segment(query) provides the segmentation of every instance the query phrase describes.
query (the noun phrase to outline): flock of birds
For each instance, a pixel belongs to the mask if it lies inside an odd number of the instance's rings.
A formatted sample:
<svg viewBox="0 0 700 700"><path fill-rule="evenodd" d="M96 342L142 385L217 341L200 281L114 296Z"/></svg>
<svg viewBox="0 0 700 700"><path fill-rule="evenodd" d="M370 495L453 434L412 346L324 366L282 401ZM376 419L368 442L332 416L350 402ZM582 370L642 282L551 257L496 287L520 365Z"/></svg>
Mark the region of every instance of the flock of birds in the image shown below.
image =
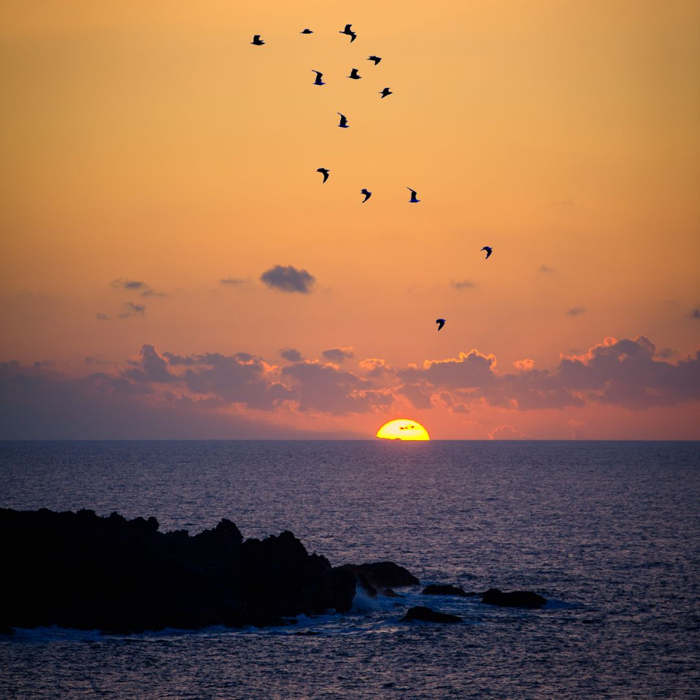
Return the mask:
<svg viewBox="0 0 700 700"><path fill-rule="evenodd" d="M346 24L339 33L348 36L352 44L357 38L357 33L353 31L351 24ZM316 75L313 84L317 86L323 86L327 84L323 81L323 72L313 69L311 71ZM331 172L327 167L320 167L315 170L322 175L322 184L326 184ZM347 116L338 111L339 119L338 128L349 128ZM255 46L262 46L266 43L260 34L254 34L251 44ZM409 203L417 203L421 201L417 196L417 191L407 186L410 193ZM358 68L353 67L347 78L355 80L362 79ZM362 203L368 202L373 193L366 188L362 188L360 192L363 196ZM379 93L382 100L393 93L389 87L384 87ZM493 254L492 246L482 246L481 251L485 252L485 260ZM367 59L373 63L375 67L381 62L382 58L371 54ZM440 318L435 320L438 332L446 325L446 319ZM301 30L300 34L309 35L315 33L308 27Z"/></svg>

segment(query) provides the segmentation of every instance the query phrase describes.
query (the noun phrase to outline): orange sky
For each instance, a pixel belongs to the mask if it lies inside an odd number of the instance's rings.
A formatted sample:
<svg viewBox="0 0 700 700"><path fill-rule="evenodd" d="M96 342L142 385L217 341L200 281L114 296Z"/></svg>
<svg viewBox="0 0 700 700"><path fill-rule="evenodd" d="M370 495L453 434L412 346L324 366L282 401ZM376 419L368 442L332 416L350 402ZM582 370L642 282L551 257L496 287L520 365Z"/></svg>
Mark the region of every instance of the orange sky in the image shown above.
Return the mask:
<svg viewBox="0 0 700 700"><path fill-rule="evenodd" d="M306 360L323 360L323 349L353 348L339 368L361 377L363 358L380 358L396 370L477 350L497 358L494 372L518 373L512 363L530 357L536 369L555 371L561 355L582 354L607 338L647 338L656 345L656 360L675 366L700 347L700 200L700 6L697 2L512 0L471 2L223 2L50 0L39 5L7 0L0 7L0 73L5 105L0 115L2 268L0 279L0 361L47 362L70 378L101 367L118 376L145 344L180 356L250 352L278 372L281 348L296 348ZM622 402L526 411L494 406L490 399L469 402L466 414L445 404L435 386L429 409L405 402L394 379L380 388L395 397L395 404L333 416L289 401L259 415L230 396L216 413L238 412L270 424L372 435L383 421L404 413L421 421L435 438L485 437L508 433L536 437L658 437L698 437L699 394L632 410ZM309 294L279 292L260 282L261 273L277 265L306 269L317 281ZM348 21L359 35L353 44L337 32ZM117 279L143 282L136 292L112 284ZM325 87L314 87L312 68L324 71ZM337 129L337 111L349 116L350 129ZM410 206L406 185L416 189L422 202ZM319 165L333 171L327 184L320 185ZM487 263L478 251L485 243L495 250ZM250 46L253 33L262 33L266 46ZM347 80L350 67L359 67L362 81ZM365 58L373 52L384 58L376 68ZM369 202L360 205L363 186L374 192ZM383 101L377 93L386 85L395 93ZM433 319L448 319L438 336Z"/></svg>

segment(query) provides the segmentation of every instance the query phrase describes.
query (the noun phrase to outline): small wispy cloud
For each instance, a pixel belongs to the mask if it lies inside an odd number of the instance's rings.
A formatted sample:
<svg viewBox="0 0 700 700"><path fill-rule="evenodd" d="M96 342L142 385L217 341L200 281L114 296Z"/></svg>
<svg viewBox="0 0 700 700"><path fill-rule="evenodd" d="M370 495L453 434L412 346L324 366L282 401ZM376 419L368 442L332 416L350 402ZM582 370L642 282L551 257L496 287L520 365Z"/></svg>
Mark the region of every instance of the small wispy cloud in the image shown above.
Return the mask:
<svg viewBox="0 0 700 700"><path fill-rule="evenodd" d="M263 283L272 288L285 292L291 293L296 292L306 294L310 292L315 282L315 278L305 269L299 270L292 266L285 266L277 265L263 273L260 278Z"/></svg>
<svg viewBox="0 0 700 700"><path fill-rule="evenodd" d="M579 306L574 306L566 311L566 315L574 317L578 316L586 312L586 308Z"/></svg>
<svg viewBox="0 0 700 700"><path fill-rule="evenodd" d="M146 309L145 305L138 304L131 302L126 302L124 305L124 310L120 315L119 313L119 318L125 319L137 315L144 315Z"/></svg>
<svg viewBox="0 0 700 700"><path fill-rule="evenodd" d="M140 293L139 294L144 297L162 297L167 295L165 293L157 291L145 282L137 280L132 280L125 278L117 278L110 283L111 286L118 289L123 289L127 291Z"/></svg>
<svg viewBox="0 0 700 700"><path fill-rule="evenodd" d="M232 277L228 277L220 279L220 284L225 285L232 286L243 285L246 281L245 279Z"/></svg>
<svg viewBox="0 0 700 700"><path fill-rule="evenodd" d="M107 321L111 320L111 317L107 314L100 312L99 311L96 315L96 319L102 321Z"/></svg>
<svg viewBox="0 0 700 700"><path fill-rule="evenodd" d="M131 280L123 278L117 278L110 283L112 287L117 288L121 288L132 291L140 291L148 287L144 282L135 280Z"/></svg>
<svg viewBox="0 0 700 700"><path fill-rule="evenodd" d="M463 280L459 281L452 281L452 285L455 289L459 290L475 288L476 284L470 280Z"/></svg>
<svg viewBox="0 0 700 700"><path fill-rule="evenodd" d="M543 274L550 274L555 272L554 268L552 268L544 264L542 264L538 269L539 272Z"/></svg>
<svg viewBox="0 0 700 700"><path fill-rule="evenodd" d="M690 313L690 318L697 320L700 320L700 307L695 307Z"/></svg>

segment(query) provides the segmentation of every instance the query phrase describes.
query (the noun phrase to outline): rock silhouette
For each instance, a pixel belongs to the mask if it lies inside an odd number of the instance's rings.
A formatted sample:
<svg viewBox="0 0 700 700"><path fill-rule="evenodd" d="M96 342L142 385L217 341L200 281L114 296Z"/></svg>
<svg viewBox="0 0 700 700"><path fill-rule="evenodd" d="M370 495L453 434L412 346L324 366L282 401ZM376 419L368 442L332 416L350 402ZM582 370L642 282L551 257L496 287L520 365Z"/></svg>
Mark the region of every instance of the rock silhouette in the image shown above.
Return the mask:
<svg viewBox="0 0 700 700"><path fill-rule="evenodd" d="M394 587L410 586L420 584L419 580L406 569L392 562L382 561L383 562L365 563L360 565L348 564L338 567L339 571L350 573L355 579L370 595L374 596L379 592L391 596L394 591L386 592Z"/></svg>
<svg viewBox="0 0 700 700"><path fill-rule="evenodd" d="M22 512L0 508L0 535L3 554L5 593L0 602L0 629L53 625L125 633L170 627L190 629L218 624L230 626L281 624L286 617L323 612L331 608L343 613L350 609L355 592L355 577L351 572L331 567L326 557L308 553L301 542L289 531L262 539L244 539L235 524L225 518L214 528L191 536L184 530L160 534L156 518L128 520L116 513L102 518L90 510L58 513L45 509Z"/></svg>
<svg viewBox="0 0 700 700"><path fill-rule="evenodd" d="M413 621L415 620L419 621L443 623L453 623L462 622L464 618L454 615L435 611L430 608L423 606L415 606L410 608L401 620L403 622Z"/></svg>
<svg viewBox="0 0 700 700"><path fill-rule="evenodd" d="M507 607L536 608L540 608L547 602L545 598L533 592L525 591L519 591L503 592L498 589L492 588L482 594L482 603Z"/></svg>
<svg viewBox="0 0 700 700"><path fill-rule="evenodd" d="M466 593L461 587L443 584L431 584L424 588L422 592L425 595L450 595L464 597L476 594L472 593Z"/></svg>

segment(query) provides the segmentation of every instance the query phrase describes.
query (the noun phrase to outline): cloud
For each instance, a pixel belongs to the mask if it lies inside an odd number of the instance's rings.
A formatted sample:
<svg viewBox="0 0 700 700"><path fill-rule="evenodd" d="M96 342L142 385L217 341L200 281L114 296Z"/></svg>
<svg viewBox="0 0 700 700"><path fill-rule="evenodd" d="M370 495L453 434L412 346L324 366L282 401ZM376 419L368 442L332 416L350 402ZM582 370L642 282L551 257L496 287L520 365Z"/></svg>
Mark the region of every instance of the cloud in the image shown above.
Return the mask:
<svg viewBox="0 0 700 700"><path fill-rule="evenodd" d="M554 268L552 268L546 265L542 264L538 269L539 272L543 274L548 274L553 273L555 272Z"/></svg>
<svg viewBox="0 0 700 700"><path fill-rule="evenodd" d="M171 382L176 379L175 375L171 374L168 368L168 363L155 349L153 345L143 345L140 352L140 358L137 367L125 371L124 376L138 382Z"/></svg>
<svg viewBox="0 0 700 700"><path fill-rule="evenodd" d="M96 315L96 319L99 320L103 321L107 321L111 320L111 317L107 314L100 312L99 311Z"/></svg>
<svg viewBox="0 0 700 700"><path fill-rule="evenodd" d="M591 407L617 407L635 411L700 402L700 352L674 362L663 359L647 337L631 339L608 338L580 354L564 356L551 369L537 369L529 358L515 362L516 370L500 372L495 356L473 349L451 358L427 361L420 366L392 368L380 358L362 359L359 373L342 369L335 364L297 360L281 367L244 351L227 355L213 352L185 355L159 351L151 344L143 345L137 357L110 370L76 378L67 376L44 362L25 367L16 362L0 363L0 438L211 437L283 436L290 433L273 422L303 414L338 416L386 411L397 400L423 410L449 410L451 414L478 413L491 406L501 412L492 435L505 439L505 428L515 422L501 413ZM98 364L90 358L86 363L95 370ZM678 409L688 415L693 409ZM255 422L241 416L255 416Z"/></svg>
<svg viewBox="0 0 700 700"><path fill-rule="evenodd" d="M695 307L690 313L690 318L697 320L700 319L700 307Z"/></svg>
<svg viewBox="0 0 700 700"><path fill-rule="evenodd" d="M119 318L125 319L137 315L144 315L146 310L145 305L142 305L131 302L126 302L124 305L124 311L119 314Z"/></svg>
<svg viewBox="0 0 700 700"><path fill-rule="evenodd" d="M426 386L419 384L405 384L398 389L397 393L404 396L409 399L413 406L418 409L428 409L432 407L431 398L431 392Z"/></svg>
<svg viewBox="0 0 700 700"><path fill-rule="evenodd" d="M455 289L459 290L475 288L476 284L473 282L467 279L460 281L452 281L452 285Z"/></svg>
<svg viewBox="0 0 700 700"><path fill-rule="evenodd" d="M409 367L397 373L400 378L410 384L419 381L425 381L436 387L451 387L460 388L483 387L493 383L495 376L492 371L492 366L495 362L495 357L491 355L487 356L480 353L476 350L472 350L468 353L459 353L457 358L425 362L422 369Z"/></svg>
<svg viewBox="0 0 700 700"><path fill-rule="evenodd" d="M484 355L475 350L450 359L424 363L423 367L400 370L397 375L409 387L408 397L419 385L425 392L451 391L456 401L464 402L483 400L492 405L515 410L558 409L596 403L614 405L636 410L700 400L700 353L674 364L656 358L656 347L645 336L634 340L609 338L578 356L563 357L553 370L539 370L522 364L518 373L496 373L495 357ZM416 406L422 407L421 398Z"/></svg>
<svg viewBox="0 0 700 700"><path fill-rule="evenodd" d="M302 431L254 418L222 412L221 402L207 398L202 399L171 391L163 393L148 391L143 384L137 384L124 377L98 373L76 378L10 362L0 364L0 439L234 439L267 438L288 439L312 436L308 431ZM331 437L353 437L346 431Z"/></svg>
<svg viewBox="0 0 700 700"><path fill-rule="evenodd" d="M331 348L323 351L322 353L323 357L333 362L341 363L346 359L354 358L354 354L351 347L339 347L337 348Z"/></svg>
<svg viewBox="0 0 700 700"><path fill-rule="evenodd" d="M587 310L583 307L578 306L574 306L566 311L566 315L568 315L574 317L583 314Z"/></svg>
<svg viewBox="0 0 700 700"><path fill-rule="evenodd" d="M118 288L122 288L131 291L141 291L149 287L142 281L131 280L122 278L117 278L110 283L112 287Z"/></svg>
<svg viewBox="0 0 700 700"><path fill-rule="evenodd" d="M117 278L110 283L112 287L126 290L132 292L139 292L142 297L161 297L166 296L166 294L155 290L143 281L131 280L124 278Z"/></svg>
<svg viewBox="0 0 700 700"><path fill-rule="evenodd" d="M393 375L393 370L389 364L382 358L365 358L359 362L360 368L366 371L366 376L373 378L380 378L389 374Z"/></svg>
<svg viewBox="0 0 700 700"><path fill-rule="evenodd" d="M230 277L220 279L220 284L234 286L243 284L247 281L245 279Z"/></svg>
<svg viewBox="0 0 700 700"><path fill-rule="evenodd" d="M305 270L298 270L292 266L285 266L277 265L263 273L260 278L263 283L270 287L286 292L290 292L309 293L315 282L315 278Z"/></svg>
<svg viewBox="0 0 700 700"><path fill-rule="evenodd" d="M284 348L279 351L280 355L285 359L291 362L298 362L302 361L303 357L301 353L297 350L293 348Z"/></svg>
<svg viewBox="0 0 700 700"><path fill-rule="evenodd" d="M367 381L349 372L340 370L333 366L314 362L304 362L282 368L283 377L290 379L295 390L299 409L303 411L316 411L339 415L350 413L366 412L376 407L387 407L392 403L393 397L389 392L372 389Z"/></svg>
<svg viewBox="0 0 700 700"><path fill-rule="evenodd" d="M175 354L168 352L164 352L163 355L168 361L171 366L183 365L188 366L195 365L197 362L194 356L183 356Z"/></svg>
<svg viewBox="0 0 700 700"><path fill-rule="evenodd" d="M210 394L230 403L237 403L249 408L270 411L281 401L295 399L295 393L277 381L261 359L242 353L232 356L227 356L217 353L208 353L196 357L196 367L188 368L181 378L188 390L197 394Z"/></svg>

